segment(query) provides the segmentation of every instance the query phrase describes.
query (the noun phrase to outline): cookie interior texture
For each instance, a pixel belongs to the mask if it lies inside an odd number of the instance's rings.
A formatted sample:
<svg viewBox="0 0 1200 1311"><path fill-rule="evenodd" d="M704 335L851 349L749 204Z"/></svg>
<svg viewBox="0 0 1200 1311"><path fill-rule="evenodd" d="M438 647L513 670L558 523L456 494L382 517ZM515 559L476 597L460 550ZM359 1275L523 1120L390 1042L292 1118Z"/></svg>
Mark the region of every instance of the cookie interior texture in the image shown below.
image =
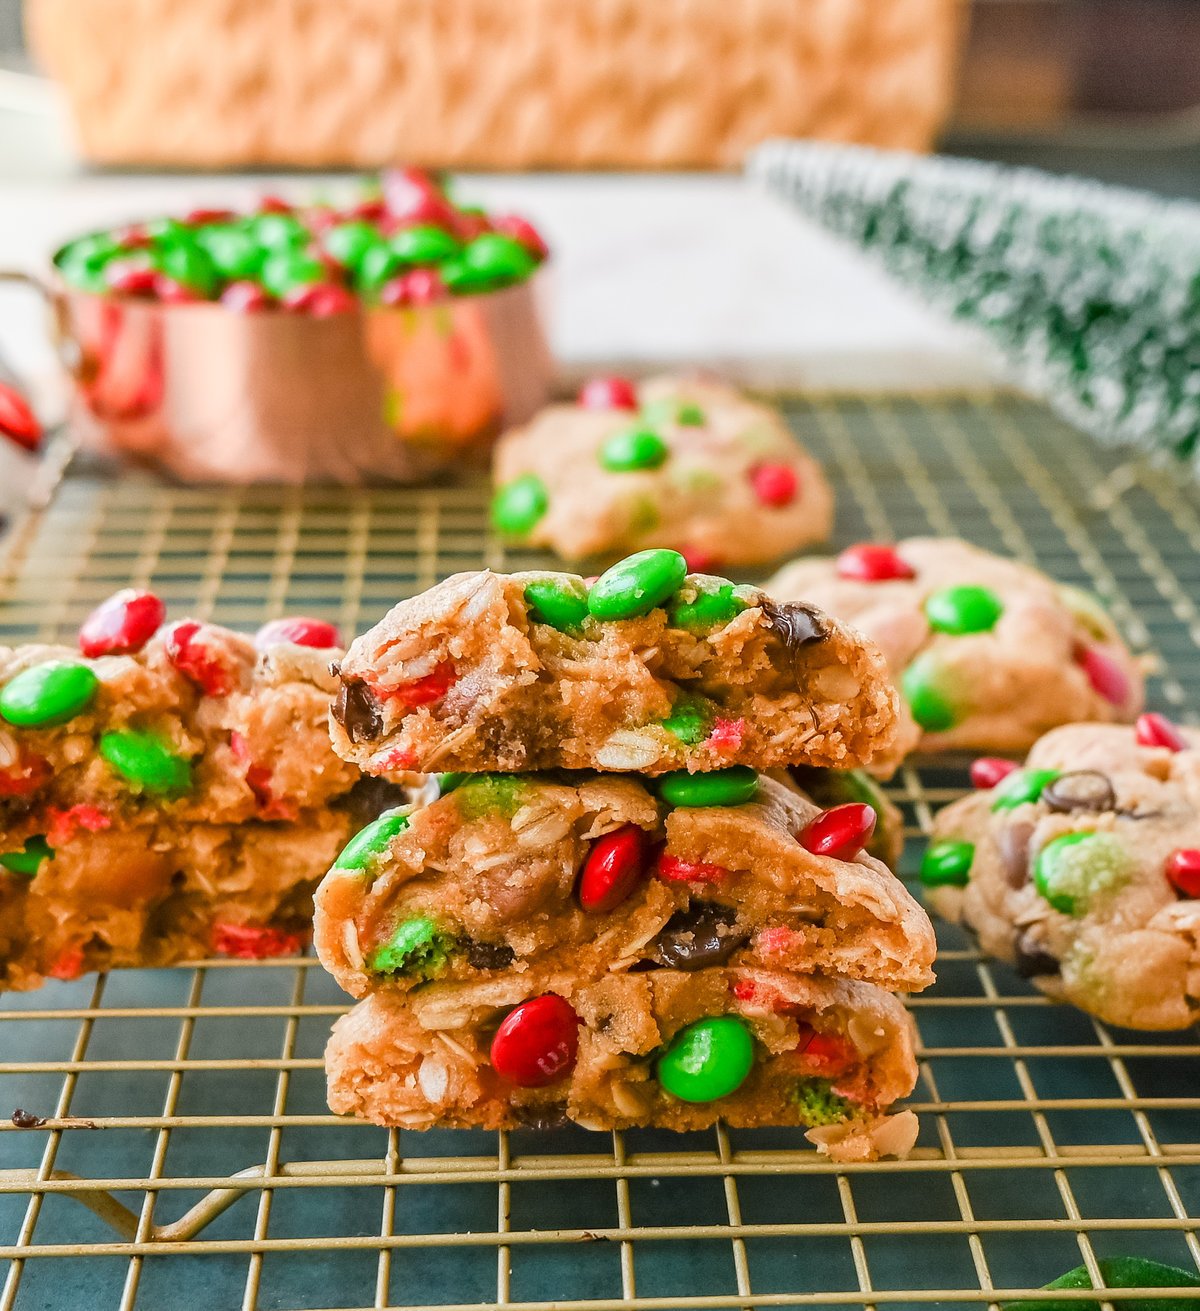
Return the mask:
<svg viewBox="0 0 1200 1311"><path fill-rule="evenodd" d="M703 575L688 576L661 602L630 618L602 619L588 613L566 628L542 621L528 599L529 586L541 583L588 596L584 582L572 575L539 573L500 575L485 571L456 575L395 608L377 626L354 642L339 668L340 686L333 710L333 742L340 754L371 772L401 769L517 772L558 768L627 771L655 775L674 770L713 770L736 762L763 769L793 763L849 768L887 757L896 731L897 699L875 647L806 604L776 604L760 592Z"/></svg>
<svg viewBox="0 0 1200 1311"><path fill-rule="evenodd" d="M841 975L914 991L932 982L933 934L925 914L888 869L863 851L838 859L811 853L797 839L820 810L787 783L761 776L745 804L671 807L646 779L610 774L486 775L456 779L449 793L406 813L402 826L370 860L333 868L318 892L314 939L323 963L354 997L378 988L402 991L438 980L471 980L482 973L519 969L528 981L568 970L580 978L669 967L688 972L726 963ZM584 884L604 838L619 834L630 850L615 899L597 906Z"/></svg>
<svg viewBox="0 0 1200 1311"><path fill-rule="evenodd" d="M1049 732L1032 750L1022 771L1008 776L996 787L956 801L939 814L923 871L927 898L940 915L971 927L986 952L1014 965L1043 991L1117 1025L1149 1030L1184 1029L1200 1018L1200 881L1188 883L1177 872L1176 853L1200 850L1200 734L1179 729L1180 748L1140 744L1132 726L1074 725Z"/></svg>
<svg viewBox="0 0 1200 1311"><path fill-rule="evenodd" d="M516 975L476 985L433 984L410 998L375 993L337 1022L326 1053L331 1109L381 1124L423 1129L435 1124L488 1127L540 1126L570 1121L595 1129L651 1125L678 1130L703 1129L720 1119L733 1126L805 1124L838 1159L867 1159L882 1152L903 1154L916 1136L912 1113L884 1119L880 1113L913 1088L916 1077L911 1022L899 1001L873 985L769 971L710 968L689 974L671 970L609 976L595 983L578 984L568 975L555 980L554 993L568 1001L578 1018L578 1057L567 1076L545 1087L515 1088L496 1074L487 1056L501 1016L528 996L528 984ZM740 1086L718 1100L691 1103L665 1091L659 1074L665 1049L687 1026L719 1016L734 1016L751 1038L753 1061ZM806 1058L808 1046L822 1054Z"/></svg>

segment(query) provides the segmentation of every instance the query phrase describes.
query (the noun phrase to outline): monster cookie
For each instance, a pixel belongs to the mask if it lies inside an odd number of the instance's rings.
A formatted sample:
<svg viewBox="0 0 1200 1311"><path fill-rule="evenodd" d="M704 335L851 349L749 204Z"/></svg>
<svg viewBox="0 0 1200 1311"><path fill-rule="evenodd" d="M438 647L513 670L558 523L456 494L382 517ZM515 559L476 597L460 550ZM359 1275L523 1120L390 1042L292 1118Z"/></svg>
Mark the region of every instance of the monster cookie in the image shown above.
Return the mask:
<svg viewBox="0 0 1200 1311"><path fill-rule="evenodd" d="M328 742L327 709L334 688L328 662L339 654L336 631L320 621L295 619L268 624L254 639L189 619L165 626L162 602L147 592L121 592L91 615L79 633L78 649L38 646L0 650L0 988L34 987L46 976L71 977L85 969L164 962L220 950L243 954L293 950L310 916L312 891L337 851L358 827L406 795L385 779L366 779L334 754Z"/></svg>
<svg viewBox="0 0 1200 1311"><path fill-rule="evenodd" d="M725 964L832 974L915 991L932 982L933 934L927 918L898 880L863 850L876 821L871 807L853 802L823 811L783 783L747 772L746 787L723 795L712 787L721 775L667 776L650 785L634 776L471 775L446 780L446 794L426 805L387 813L350 843L318 890L314 938L323 964L354 997L382 987L401 992L435 979L466 982L513 972L529 983L568 971L581 980L662 967L688 972Z"/></svg>
<svg viewBox="0 0 1200 1311"><path fill-rule="evenodd" d="M587 383L575 404L551 405L526 426L506 434L495 449L493 522L505 536L528 545L547 546L564 558L611 557L639 548L668 547L682 552L694 570L768 562L830 535L833 496L816 462L802 449L778 412L717 383L663 377L637 386L617 377Z"/></svg>
<svg viewBox="0 0 1200 1311"><path fill-rule="evenodd" d="M1109 616L1091 595L1056 583L1035 569L952 539L916 538L892 546L859 544L834 559L799 560L785 567L766 584L767 591L784 601L801 597L858 628L880 646L899 685L910 719L901 735L905 747L928 752L956 748L1013 752L1027 749L1041 733L1061 724L1088 721L1131 721L1142 705L1143 681L1140 665L1129 653Z"/></svg>
<svg viewBox="0 0 1200 1311"><path fill-rule="evenodd" d="M351 646L341 665L331 731L338 754L373 773L397 770L520 771L584 768L649 774L716 770L736 764L762 769L794 764L852 768L888 757L897 724L897 698L880 655L870 643L806 603L777 603L760 590L708 575L688 575L682 555L662 548L632 555L589 583L571 574L540 572L500 575L487 571L458 574L397 607Z"/></svg>
<svg viewBox="0 0 1200 1311"><path fill-rule="evenodd" d="M330 1107L375 1123L417 1129L450 1125L497 1128L572 1122L597 1130L641 1126L684 1131L706 1128L720 1118L732 1126L791 1125L808 1127L810 1138L837 1160L866 1160L907 1153L916 1137L913 1113L884 1114L916 1081L911 1022L893 996L869 984L774 971L713 966L692 972L663 969L583 981L568 973L533 991L525 977L513 972L484 983L432 984L404 999L390 993L373 994L336 1023L326 1054Z"/></svg>
<svg viewBox="0 0 1200 1311"><path fill-rule="evenodd" d="M1057 729L1038 741L1021 770L992 759L978 762L975 774L983 789L941 811L920 873L930 901L941 915L971 927L984 950L1010 963L1052 997L1072 1003L1113 1024L1142 1029L1182 1029L1200 1020L1200 733L1180 729L1161 716L1148 713L1135 726L1076 725Z"/></svg>

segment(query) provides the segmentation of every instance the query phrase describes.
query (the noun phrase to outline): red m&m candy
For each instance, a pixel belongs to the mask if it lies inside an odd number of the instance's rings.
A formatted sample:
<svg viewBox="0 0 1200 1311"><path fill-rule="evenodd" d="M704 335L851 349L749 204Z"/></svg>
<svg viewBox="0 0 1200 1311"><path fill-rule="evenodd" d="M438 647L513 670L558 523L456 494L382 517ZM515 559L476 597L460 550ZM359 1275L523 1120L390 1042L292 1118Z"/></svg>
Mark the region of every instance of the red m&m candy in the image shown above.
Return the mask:
<svg viewBox="0 0 1200 1311"><path fill-rule="evenodd" d="M338 628L329 622L314 618L296 616L272 620L260 627L254 638L255 646L260 650L278 643L285 643L321 649L342 646L342 640Z"/></svg>
<svg viewBox="0 0 1200 1311"><path fill-rule="evenodd" d="M395 688L375 689L382 695L400 702L410 708L433 703L440 700L453 685L457 677L453 663L445 660L433 672L426 676Z"/></svg>
<svg viewBox="0 0 1200 1311"><path fill-rule="evenodd" d="M163 622L166 613L164 602L151 592L124 588L106 600L91 613L80 628L78 642L82 654L90 658L111 655L129 654L140 650Z"/></svg>
<svg viewBox="0 0 1200 1311"><path fill-rule="evenodd" d="M915 578L917 572L898 553L894 547L887 545L862 543L846 549L837 557L836 570L839 577L868 582L874 582Z"/></svg>
<svg viewBox="0 0 1200 1311"><path fill-rule="evenodd" d="M760 463L752 467L748 476L755 495L761 504L779 509L794 502L799 486L799 480L795 471L787 465L771 463Z"/></svg>
<svg viewBox="0 0 1200 1311"><path fill-rule="evenodd" d="M842 1073L855 1062L857 1055L853 1046L846 1038L836 1035L819 1033L806 1023L799 1022L800 1036L795 1051L807 1068L826 1075Z"/></svg>
<svg viewBox="0 0 1200 1311"><path fill-rule="evenodd" d="M1129 682L1125 673L1115 661L1098 647L1084 647L1077 648L1075 656L1076 662L1083 671L1093 689L1101 698L1114 705L1121 706L1127 702L1130 692Z"/></svg>
<svg viewBox="0 0 1200 1311"><path fill-rule="evenodd" d="M590 379L581 389L578 396L578 404L584 408L602 410L610 409L633 410L638 409L638 400L635 386L629 379L617 376L603 376Z"/></svg>
<svg viewBox="0 0 1200 1311"><path fill-rule="evenodd" d="M1148 712L1139 716L1136 722L1136 739L1139 745L1150 747L1160 747L1176 752L1186 749L1188 744L1186 739L1175 724L1168 718L1158 713Z"/></svg>
<svg viewBox="0 0 1200 1311"><path fill-rule="evenodd" d="M811 853L843 861L850 861L867 845L874 831L877 820L875 809L864 803L848 803L823 812L810 821L797 837L800 844Z"/></svg>
<svg viewBox="0 0 1200 1311"><path fill-rule="evenodd" d="M164 643L167 657L178 671L202 689L205 694L216 696L223 695L232 689L234 681L232 673L211 646L203 640L203 625L193 619L176 622L167 632Z"/></svg>
<svg viewBox="0 0 1200 1311"><path fill-rule="evenodd" d="M1200 849L1179 849L1171 853L1166 863L1166 876L1173 887L1185 898L1200 898Z"/></svg>
<svg viewBox="0 0 1200 1311"><path fill-rule="evenodd" d="M645 833L637 825L629 824L599 838L592 846L584 863L578 886L578 899L583 910L595 913L608 913L629 896L643 877L647 862L647 841Z"/></svg>
<svg viewBox="0 0 1200 1311"><path fill-rule="evenodd" d="M493 218L490 224L491 230L510 236L519 242L540 259L544 259L549 253L548 245L538 231L529 221L518 215L500 215Z"/></svg>
<svg viewBox="0 0 1200 1311"><path fill-rule="evenodd" d="M578 1055L578 1017L571 1006L559 995L548 993L522 1003L507 1015L498 1028L491 1046L490 1057L493 1068L504 1079L521 1087L540 1087L553 1083L567 1075L574 1066Z"/></svg>
<svg viewBox="0 0 1200 1311"><path fill-rule="evenodd" d="M22 394L10 385L0 382L0 434L27 450L35 450L40 442L43 430L40 423Z"/></svg>
<svg viewBox="0 0 1200 1311"><path fill-rule="evenodd" d="M719 882L731 873L729 869L712 863L689 861L664 853L660 856L656 869L657 876L667 882Z"/></svg>
<svg viewBox="0 0 1200 1311"><path fill-rule="evenodd" d="M233 281L224 289L219 298L220 302L234 313L247 313L258 312L271 307L275 303L271 296L257 283L247 280Z"/></svg>
<svg viewBox="0 0 1200 1311"><path fill-rule="evenodd" d="M993 788L1018 768L1017 762L998 757L982 757L975 760L970 767L971 782L976 789L984 790Z"/></svg>

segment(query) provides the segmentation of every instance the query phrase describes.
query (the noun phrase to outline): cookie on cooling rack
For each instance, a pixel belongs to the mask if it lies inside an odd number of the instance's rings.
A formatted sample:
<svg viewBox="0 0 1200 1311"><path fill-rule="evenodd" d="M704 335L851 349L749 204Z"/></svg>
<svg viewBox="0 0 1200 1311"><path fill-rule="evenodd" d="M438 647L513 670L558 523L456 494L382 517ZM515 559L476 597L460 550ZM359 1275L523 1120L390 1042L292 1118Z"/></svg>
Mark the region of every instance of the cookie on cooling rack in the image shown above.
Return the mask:
<svg viewBox="0 0 1200 1311"><path fill-rule="evenodd" d="M294 952L307 936L312 892L337 851L357 827L406 795L383 778L366 780L334 754L328 739L328 706L336 687L328 665L339 653L337 633L323 621L294 619L267 624L255 638L191 619L164 625L164 604L149 592L124 591L103 604L84 622L75 647L35 645L0 649L0 988L33 988L49 977L72 978L87 970L163 963L218 952L245 957Z"/></svg>
<svg viewBox="0 0 1200 1311"><path fill-rule="evenodd" d="M1130 654L1109 615L1092 595L1057 583L1032 567L951 538L913 538L892 546L860 543L834 558L798 560L782 568L764 587L782 601L801 597L860 630L879 645L902 693L907 721L901 732L904 749L931 752L953 749L1010 752L1026 751L1041 734L1054 727L1075 722L1131 722L1143 702L1143 674L1138 660Z"/></svg>
<svg viewBox="0 0 1200 1311"><path fill-rule="evenodd" d="M734 1127L807 1126L809 1138L838 1161L907 1154L917 1135L913 1112L884 1113L917 1082L912 1024L899 1000L871 984L777 971L713 967L691 972L667 969L582 980L565 971L544 988L515 971L478 985L433 983L406 997L374 993L336 1023L326 1053L330 1108L380 1124L407 1128L548 1126L572 1122L597 1130L644 1126L683 1131L707 1128L719 1119Z"/></svg>
<svg viewBox="0 0 1200 1311"><path fill-rule="evenodd" d="M597 378L583 388L577 403L550 406L525 427L507 433L495 447L493 521L510 540L551 549L566 559L615 556L647 547L670 547L683 553L696 571L774 561L808 544L827 540L832 523L832 494L817 463L803 450L777 411L715 382L666 377L635 385L620 378Z"/></svg>
<svg viewBox="0 0 1200 1311"><path fill-rule="evenodd" d="M334 749L369 772L450 770L517 772L561 768L657 774L747 766L760 770L799 763L849 769L891 757L899 706L880 653L870 642L803 602L779 604L758 589L708 575L688 575L684 558L672 550L638 552L593 580L552 572L458 574L400 604L351 646L341 663L332 726Z"/></svg>
<svg viewBox="0 0 1200 1311"><path fill-rule="evenodd" d="M728 964L838 975L914 992L931 983L935 943L929 920L898 879L863 850L877 817L868 805L852 801L823 811L784 782L748 773L732 782L721 773L668 778L657 787L631 774L447 776L441 796L426 804L387 814L355 838L335 863L317 893L314 938L322 962L348 992L359 997L380 988L404 993L433 981L477 982L517 968L528 983L568 971L585 980L616 972L671 968L687 971Z"/></svg>
<svg viewBox="0 0 1200 1311"><path fill-rule="evenodd" d="M986 952L1008 962L1043 991L1117 1025L1148 1030L1181 1029L1200 1021L1200 732L1179 728L1158 714L1146 714L1133 726L1077 725L1056 729L1037 742L1021 770L995 760L977 761L977 781L990 785L939 813L921 872L928 900L943 917L968 925Z"/></svg>

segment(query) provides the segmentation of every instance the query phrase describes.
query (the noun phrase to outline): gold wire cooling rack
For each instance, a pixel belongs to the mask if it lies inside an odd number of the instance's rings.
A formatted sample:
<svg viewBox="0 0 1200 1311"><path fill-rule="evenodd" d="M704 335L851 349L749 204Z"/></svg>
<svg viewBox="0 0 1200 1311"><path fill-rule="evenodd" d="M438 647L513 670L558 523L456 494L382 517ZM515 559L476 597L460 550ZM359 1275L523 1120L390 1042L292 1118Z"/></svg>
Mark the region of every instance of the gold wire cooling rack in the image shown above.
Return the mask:
<svg viewBox="0 0 1200 1311"><path fill-rule="evenodd" d="M1070 1267L1116 1255L1140 1254L1189 1268L1200 1265L1200 1054L1194 1035L1119 1032L1042 998L1006 968L981 958L961 932L942 926L938 985L911 1002L921 1038L920 1143L909 1161L838 1168L809 1150L798 1131L628 1132L390 1132L333 1118L325 1108L320 1054L330 1024L346 1001L313 960L202 963L172 970L123 972L0 999L0 1258L7 1260L0 1311L70 1308L500 1308L582 1311L695 1308L988 1306L1019 1297ZM1105 598L1133 645L1154 655L1151 702L1183 718L1200 708L1200 494L1169 473L1124 468L1030 402L1004 398L788 403L797 430L830 472L839 490L838 541L950 532L1026 559ZM321 614L355 631L397 600L462 567L532 565L539 557L506 551L487 534L484 489L345 491L205 491L69 472L50 506L15 529L0 563L0 641L68 636L91 606L122 584L152 585L172 607L248 627L286 611ZM906 768L890 787L906 814L910 872L935 809L965 789L965 761Z"/></svg>

